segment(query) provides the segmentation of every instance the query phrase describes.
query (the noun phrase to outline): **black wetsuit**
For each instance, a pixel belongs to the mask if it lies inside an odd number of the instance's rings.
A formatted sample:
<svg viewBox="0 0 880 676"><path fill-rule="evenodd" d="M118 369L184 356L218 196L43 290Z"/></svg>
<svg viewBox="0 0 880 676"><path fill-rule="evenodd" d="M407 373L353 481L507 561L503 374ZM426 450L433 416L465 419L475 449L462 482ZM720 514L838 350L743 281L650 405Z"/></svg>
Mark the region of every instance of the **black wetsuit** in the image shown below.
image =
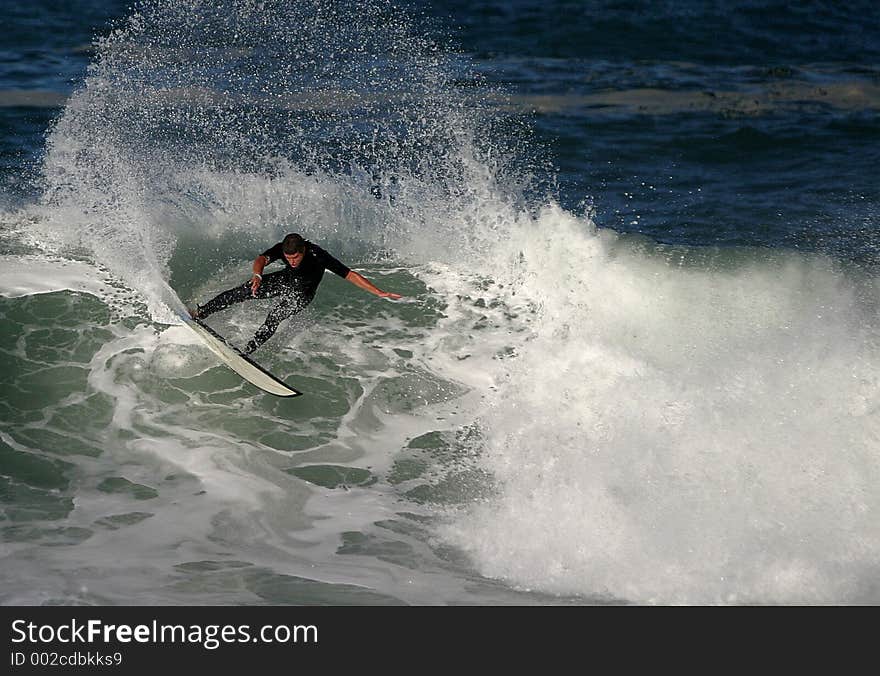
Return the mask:
<svg viewBox="0 0 880 676"><path fill-rule="evenodd" d="M282 321L304 309L313 299L326 269L344 278L348 275L350 269L317 245L307 242L305 255L297 267L292 267L283 254L282 243L280 242L261 254L268 259L268 264L280 259L284 264L285 269L264 275L255 296L252 294L250 281L222 293L198 308L199 317L203 318L232 305L252 298L261 299L281 297L280 301L270 311L265 321L244 349L245 354L251 353L273 335Z"/></svg>

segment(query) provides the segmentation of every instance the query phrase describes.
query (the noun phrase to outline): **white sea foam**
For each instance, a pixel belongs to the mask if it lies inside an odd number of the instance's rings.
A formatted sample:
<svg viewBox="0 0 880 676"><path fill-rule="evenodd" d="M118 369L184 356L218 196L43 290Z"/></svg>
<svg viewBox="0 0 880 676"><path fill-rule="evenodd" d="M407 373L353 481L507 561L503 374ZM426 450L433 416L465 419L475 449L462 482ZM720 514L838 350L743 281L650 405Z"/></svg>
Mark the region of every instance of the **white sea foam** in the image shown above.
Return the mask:
<svg viewBox="0 0 880 676"><path fill-rule="evenodd" d="M98 297L109 297L119 292L108 283L107 276L88 263L50 256L22 255L18 256L6 255L0 257L0 296L15 297L68 290L89 293Z"/></svg>
<svg viewBox="0 0 880 676"><path fill-rule="evenodd" d="M458 515L444 533L471 553L480 571L532 589L659 603L772 602L830 603L876 601L876 561L880 552L880 498L875 488L880 477L880 407L875 282L850 279L828 261L781 253L757 255L740 263L687 263L700 252L675 251L663 256L594 233L588 223L550 208L525 232L522 293L541 309L498 380L498 391L480 421L486 438L484 465L501 483L496 496Z"/></svg>

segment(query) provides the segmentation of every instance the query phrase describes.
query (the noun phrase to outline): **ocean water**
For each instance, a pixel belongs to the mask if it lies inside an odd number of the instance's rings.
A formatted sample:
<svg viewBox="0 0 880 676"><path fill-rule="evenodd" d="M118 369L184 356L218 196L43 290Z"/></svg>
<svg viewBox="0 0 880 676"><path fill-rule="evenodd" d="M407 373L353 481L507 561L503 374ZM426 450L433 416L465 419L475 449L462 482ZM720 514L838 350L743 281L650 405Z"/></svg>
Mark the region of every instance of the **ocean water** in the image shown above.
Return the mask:
<svg viewBox="0 0 880 676"><path fill-rule="evenodd" d="M0 598L3 604L872 604L880 602L880 182L880 10L870 2L639 2L536 0L362 3L326 0L36 1L0 7L6 30L0 53ZM291 231L301 232L406 302L380 300L328 274L311 308L287 323L254 358L307 395L287 401L260 393L223 366L176 317L176 310L246 280L253 257ZM254 301L211 317L210 323L237 345L246 342L271 305Z"/></svg>

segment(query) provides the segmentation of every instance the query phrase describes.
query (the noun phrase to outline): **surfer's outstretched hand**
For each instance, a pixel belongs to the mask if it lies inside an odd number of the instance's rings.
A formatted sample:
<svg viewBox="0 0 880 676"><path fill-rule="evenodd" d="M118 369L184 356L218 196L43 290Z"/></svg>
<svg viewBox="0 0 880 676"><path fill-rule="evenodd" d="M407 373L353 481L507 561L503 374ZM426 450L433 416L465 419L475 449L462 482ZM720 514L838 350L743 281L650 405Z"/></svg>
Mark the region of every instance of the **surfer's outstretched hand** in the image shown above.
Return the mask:
<svg viewBox="0 0 880 676"><path fill-rule="evenodd" d="M363 289L379 297L394 300L400 299L401 295L394 293L384 291L380 289L367 279L353 270L350 270L344 279Z"/></svg>
<svg viewBox="0 0 880 676"><path fill-rule="evenodd" d="M261 276L257 274L254 274L251 281L251 293L253 297L256 297L256 293L261 284Z"/></svg>

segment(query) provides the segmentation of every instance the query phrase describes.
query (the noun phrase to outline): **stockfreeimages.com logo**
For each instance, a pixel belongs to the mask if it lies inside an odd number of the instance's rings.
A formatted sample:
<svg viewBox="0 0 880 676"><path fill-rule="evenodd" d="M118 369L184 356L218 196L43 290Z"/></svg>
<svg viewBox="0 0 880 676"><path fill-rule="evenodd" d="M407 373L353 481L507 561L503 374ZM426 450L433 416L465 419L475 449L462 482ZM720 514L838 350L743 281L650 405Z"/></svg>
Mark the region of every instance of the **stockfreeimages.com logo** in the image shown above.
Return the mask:
<svg viewBox="0 0 880 676"><path fill-rule="evenodd" d="M149 624L107 624L100 620L79 621L75 619L61 625L39 624L20 619L12 621L13 643L48 644L54 643L71 644L127 644L131 643L152 644L185 644L200 645L206 649L213 650L224 644L259 643L318 643L318 631L315 625L264 625L258 629L252 629L250 625L199 625L161 624L155 620Z"/></svg>

